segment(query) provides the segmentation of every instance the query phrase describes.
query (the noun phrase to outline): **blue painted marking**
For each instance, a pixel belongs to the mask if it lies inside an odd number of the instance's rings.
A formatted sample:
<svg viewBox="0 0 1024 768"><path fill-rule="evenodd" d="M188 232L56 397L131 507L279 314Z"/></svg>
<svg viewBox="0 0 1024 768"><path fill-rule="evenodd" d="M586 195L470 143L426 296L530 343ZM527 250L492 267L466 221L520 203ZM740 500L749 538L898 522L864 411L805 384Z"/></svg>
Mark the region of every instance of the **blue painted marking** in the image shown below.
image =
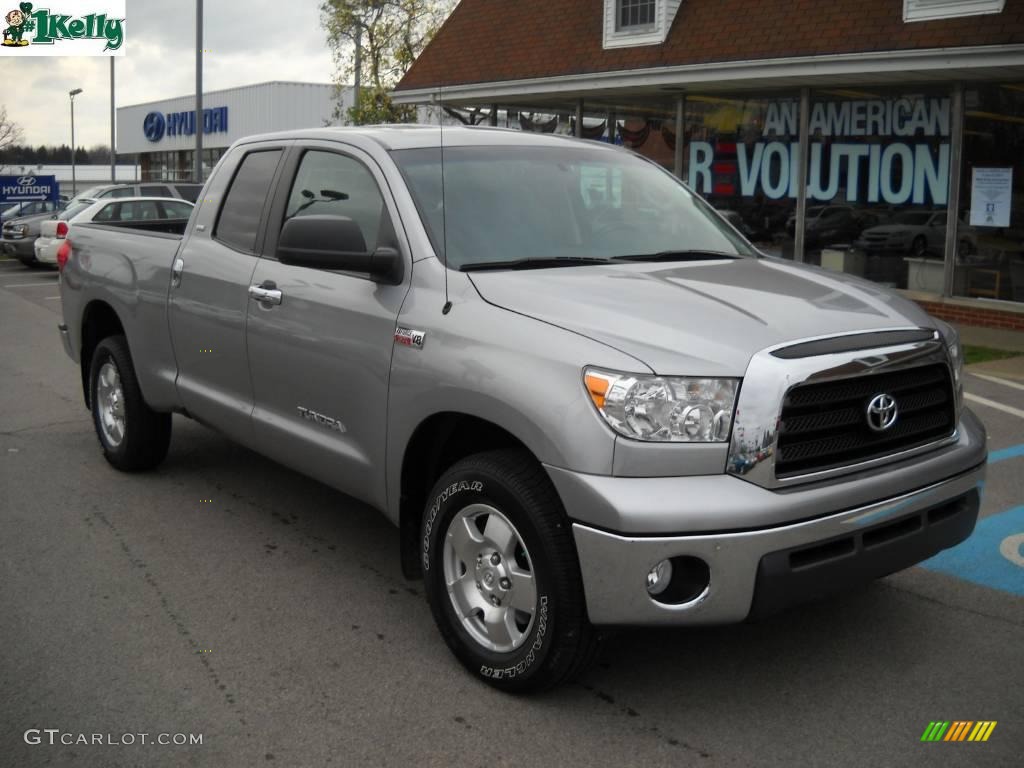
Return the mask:
<svg viewBox="0 0 1024 768"><path fill-rule="evenodd" d="M1024 596L1024 566L1012 561L1000 551L1000 547L1008 537L1024 534L1024 506L1019 506L1004 512L990 516L979 521L972 536L958 546L944 551L921 564L925 568L941 572L988 587ZM1015 554L1019 561L1024 554L1019 549Z"/></svg>
<svg viewBox="0 0 1024 768"><path fill-rule="evenodd" d="M988 464L996 463L1011 458L1024 457L1024 444L1020 444L989 453Z"/></svg>

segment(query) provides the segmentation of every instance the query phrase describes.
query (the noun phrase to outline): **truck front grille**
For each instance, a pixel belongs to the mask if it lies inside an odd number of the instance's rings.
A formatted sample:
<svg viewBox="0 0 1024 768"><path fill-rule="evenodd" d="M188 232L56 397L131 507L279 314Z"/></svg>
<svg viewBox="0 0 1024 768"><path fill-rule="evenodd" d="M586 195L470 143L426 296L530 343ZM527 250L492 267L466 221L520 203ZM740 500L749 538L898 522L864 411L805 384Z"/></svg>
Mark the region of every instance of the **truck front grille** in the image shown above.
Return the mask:
<svg viewBox="0 0 1024 768"><path fill-rule="evenodd" d="M940 363L885 373L796 386L786 394L779 424L775 470L778 478L850 465L923 445L951 434L955 426L955 412L952 387L948 367ZM898 413L895 423L885 431L877 432L869 427L867 415L869 403L878 394L889 394L896 401Z"/></svg>

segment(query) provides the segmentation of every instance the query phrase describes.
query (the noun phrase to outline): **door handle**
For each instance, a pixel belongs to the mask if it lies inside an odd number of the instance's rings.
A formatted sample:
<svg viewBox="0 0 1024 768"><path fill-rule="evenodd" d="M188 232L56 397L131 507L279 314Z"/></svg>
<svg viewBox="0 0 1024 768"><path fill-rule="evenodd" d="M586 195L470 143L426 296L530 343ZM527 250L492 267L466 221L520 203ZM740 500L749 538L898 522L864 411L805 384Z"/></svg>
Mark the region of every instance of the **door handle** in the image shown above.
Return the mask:
<svg viewBox="0 0 1024 768"><path fill-rule="evenodd" d="M259 301L262 303L280 305L282 302L282 292L278 289L273 281L265 281L259 285L251 285L248 289L248 293L250 297Z"/></svg>
<svg viewBox="0 0 1024 768"><path fill-rule="evenodd" d="M180 285L184 266L184 262L182 258L176 257L172 265L172 287L176 288Z"/></svg>

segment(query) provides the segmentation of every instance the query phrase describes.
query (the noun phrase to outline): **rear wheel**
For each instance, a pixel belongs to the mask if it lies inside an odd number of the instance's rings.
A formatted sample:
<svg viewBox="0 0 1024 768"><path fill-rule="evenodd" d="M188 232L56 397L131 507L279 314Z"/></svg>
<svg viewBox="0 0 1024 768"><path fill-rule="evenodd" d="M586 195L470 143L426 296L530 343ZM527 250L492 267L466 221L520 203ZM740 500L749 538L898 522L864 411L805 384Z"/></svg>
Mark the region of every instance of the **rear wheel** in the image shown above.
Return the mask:
<svg viewBox="0 0 1024 768"><path fill-rule="evenodd" d="M446 471L431 491L422 526L422 551L426 592L436 623L452 651L471 673L497 688L511 692L541 691L572 677L588 663L597 640L586 616L583 589L569 522L548 477L533 458L519 451L494 451L465 458Z"/></svg>
<svg viewBox="0 0 1024 768"><path fill-rule="evenodd" d="M96 346L90 370L90 401L95 429L107 461L117 468L126 471L134 471L152 469L161 463L168 450L171 432L171 414L154 412L145 402L136 377L125 337L119 335L105 338Z"/></svg>

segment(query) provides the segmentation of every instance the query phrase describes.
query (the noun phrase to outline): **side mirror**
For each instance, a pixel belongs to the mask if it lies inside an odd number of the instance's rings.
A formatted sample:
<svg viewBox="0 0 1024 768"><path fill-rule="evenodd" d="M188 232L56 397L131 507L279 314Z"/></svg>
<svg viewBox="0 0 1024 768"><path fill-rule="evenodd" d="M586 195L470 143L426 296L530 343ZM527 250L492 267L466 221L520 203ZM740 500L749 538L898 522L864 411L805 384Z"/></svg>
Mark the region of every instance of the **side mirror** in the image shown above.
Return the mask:
<svg viewBox="0 0 1024 768"><path fill-rule="evenodd" d="M348 217L333 215L294 216L285 223L279 237L276 255L281 264L366 273L382 282L398 284L402 277L402 259L398 249L382 246L372 253L367 251L365 241L358 224Z"/></svg>

